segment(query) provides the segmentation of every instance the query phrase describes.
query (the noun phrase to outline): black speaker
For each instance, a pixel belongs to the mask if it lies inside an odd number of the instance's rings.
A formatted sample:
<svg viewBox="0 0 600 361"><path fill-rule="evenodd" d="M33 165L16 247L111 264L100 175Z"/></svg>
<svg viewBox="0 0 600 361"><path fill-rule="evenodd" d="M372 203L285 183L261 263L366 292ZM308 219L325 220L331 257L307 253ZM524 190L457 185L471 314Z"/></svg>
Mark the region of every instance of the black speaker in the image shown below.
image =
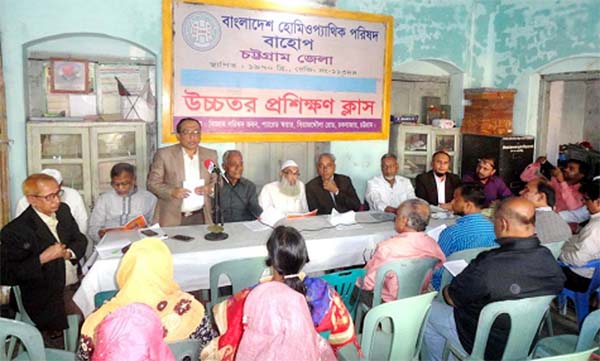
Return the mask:
<svg viewBox="0 0 600 361"><path fill-rule="evenodd" d="M488 155L496 157L496 175L502 178L506 184L515 195L523 188L524 184L519 177L521 173L529 164L533 162L534 146L534 137L530 136L503 136L485 135L463 134L462 139L462 155L461 170L463 174L469 172L474 172L479 158Z"/></svg>

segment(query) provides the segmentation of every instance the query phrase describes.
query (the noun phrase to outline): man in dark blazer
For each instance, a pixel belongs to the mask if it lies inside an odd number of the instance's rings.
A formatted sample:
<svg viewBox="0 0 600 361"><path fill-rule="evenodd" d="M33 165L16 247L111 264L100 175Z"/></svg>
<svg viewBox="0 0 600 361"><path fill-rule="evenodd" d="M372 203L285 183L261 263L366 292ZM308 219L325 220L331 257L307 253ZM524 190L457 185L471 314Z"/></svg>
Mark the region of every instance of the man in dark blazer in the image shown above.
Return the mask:
<svg viewBox="0 0 600 361"><path fill-rule="evenodd" d="M463 183L458 175L448 172L451 160L450 155L443 151L439 151L433 154L432 161L432 170L417 176L415 186L415 193L417 197L425 200L432 205L437 205L450 211L451 207L450 203L453 198L454 190ZM444 199L439 200L438 193L438 185L444 188Z"/></svg>
<svg viewBox="0 0 600 361"><path fill-rule="evenodd" d="M212 224L212 199L210 195L217 177L213 178L204 165L204 161L211 160L214 165L218 164L216 151L199 145L201 137L201 126L198 120L191 118L184 118L176 126L178 144L158 149L154 156L147 179L147 189L155 195L158 199L152 222L158 222L162 227L195 224ZM204 204L200 209L192 205L189 209L184 200L193 193L204 196ZM204 185L190 189L184 188L184 181L195 182L204 179Z"/></svg>
<svg viewBox="0 0 600 361"><path fill-rule="evenodd" d="M309 210L318 209L317 214L331 214L333 207L339 212L343 213L351 210L358 211L360 206L360 201L349 177L335 173L336 167L334 154L324 153L319 156L317 163L317 172L319 176L313 179L306 184L306 193Z"/></svg>
<svg viewBox="0 0 600 361"><path fill-rule="evenodd" d="M77 284L77 262L85 254L87 239L79 230L78 226L70 211L69 206L60 202L61 188L54 178L45 174L33 174L23 182L23 192L26 196L30 205L21 215L6 225L0 233L0 254L1 260L0 273L3 284L20 286L24 307L38 329L46 331L59 331L67 328L66 313L76 306L69 297L64 285Z"/></svg>

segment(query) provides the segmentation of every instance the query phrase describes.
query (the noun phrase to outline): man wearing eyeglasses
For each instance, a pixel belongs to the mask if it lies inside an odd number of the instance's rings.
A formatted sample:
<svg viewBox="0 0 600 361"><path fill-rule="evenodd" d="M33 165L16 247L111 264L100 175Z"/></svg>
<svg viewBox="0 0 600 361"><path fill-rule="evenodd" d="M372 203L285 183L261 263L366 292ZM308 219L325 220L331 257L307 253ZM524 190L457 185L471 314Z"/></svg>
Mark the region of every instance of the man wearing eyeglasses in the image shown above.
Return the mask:
<svg viewBox="0 0 600 361"><path fill-rule="evenodd" d="M60 202L60 186L53 177L45 174L32 174L23 182L23 191L30 205L21 215L6 225L1 231L0 254L1 263L0 276L3 284L20 286L24 307L38 329L49 332L50 337L56 336L61 331L67 328L66 314L81 313L71 299L78 281L77 270L77 262L84 255L88 239L80 232L67 204Z"/></svg>
<svg viewBox="0 0 600 361"><path fill-rule="evenodd" d="M210 160L217 165L217 151L200 146L201 134L201 125L199 121L193 118L183 118L177 125L176 130L179 143L157 150L150 168L147 181L148 190L157 196L158 200L152 223L159 222L162 227L171 226L212 223L211 212L212 208L210 195L214 185L215 180L211 180L211 175L203 165L205 160ZM200 196L200 200L195 195Z"/></svg>
<svg viewBox="0 0 600 361"><path fill-rule="evenodd" d="M143 189L139 189L136 184L135 169L133 165L126 163L117 163L112 168L110 173L112 190L104 193L97 199L96 204L91 215L89 225L89 237L97 244L105 234L113 228L117 228L125 225L133 219L141 215L149 222L153 214L156 203L156 197L151 193Z"/></svg>
<svg viewBox="0 0 600 361"><path fill-rule="evenodd" d="M308 212L304 183L299 179L300 173L298 164L292 160L287 160L281 164L280 171L280 180L269 183L262 188L258 201L263 210L270 208L274 208L285 215L292 213L304 213Z"/></svg>
<svg viewBox="0 0 600 361"><path fill-rule="evenodd" d="M484 190L485 196L485 202L483 206L485 208L490 206L492 202L513 196L512 192L510 190L506 185L503 179L496 175L496 159L492 156L485 156L480 159L475 172L470 172L463 175L462 182L465 183L472 183L481 184Z"/></svg>

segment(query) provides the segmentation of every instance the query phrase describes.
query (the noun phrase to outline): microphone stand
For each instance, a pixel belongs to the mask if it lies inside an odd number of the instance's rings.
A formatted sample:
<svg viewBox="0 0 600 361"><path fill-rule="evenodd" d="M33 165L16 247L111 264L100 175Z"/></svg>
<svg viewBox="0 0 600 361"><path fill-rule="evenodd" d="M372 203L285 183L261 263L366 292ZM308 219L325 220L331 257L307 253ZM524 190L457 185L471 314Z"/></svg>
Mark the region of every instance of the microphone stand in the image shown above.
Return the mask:
<svg viewBox="0 0 600 361"><path fill-rule="evenodd" d="M215 168L215 172L217 175L217 181L215 185L214 193L215 207L214 211L215 215L214 224L208 226L209 233L206 234L204 238L210 241L219 241L224 240L228 238L228 234L224 232L224 221L223 210L221 206L221 188L223 180L221 176L219 168Z"/></svg>

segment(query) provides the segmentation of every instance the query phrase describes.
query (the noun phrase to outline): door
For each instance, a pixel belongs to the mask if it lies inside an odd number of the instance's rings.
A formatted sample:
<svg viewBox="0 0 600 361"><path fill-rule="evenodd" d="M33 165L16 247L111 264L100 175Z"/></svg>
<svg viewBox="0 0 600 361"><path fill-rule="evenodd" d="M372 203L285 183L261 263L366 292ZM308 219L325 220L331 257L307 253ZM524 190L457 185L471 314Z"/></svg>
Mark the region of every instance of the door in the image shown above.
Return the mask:
<svg viewBox="0 0 600 361"><path fill-rule="evenodd" d="M9 182L9 175L7 157L8 157L9 141L7 131L6 104L5 93L5 84L3 79L2 64L2 56L0 52L0 169L5 170L5 171L0 172L0 196L2 200L0 203L0 226L2 226L8 222L10 213Z"/></svg>

